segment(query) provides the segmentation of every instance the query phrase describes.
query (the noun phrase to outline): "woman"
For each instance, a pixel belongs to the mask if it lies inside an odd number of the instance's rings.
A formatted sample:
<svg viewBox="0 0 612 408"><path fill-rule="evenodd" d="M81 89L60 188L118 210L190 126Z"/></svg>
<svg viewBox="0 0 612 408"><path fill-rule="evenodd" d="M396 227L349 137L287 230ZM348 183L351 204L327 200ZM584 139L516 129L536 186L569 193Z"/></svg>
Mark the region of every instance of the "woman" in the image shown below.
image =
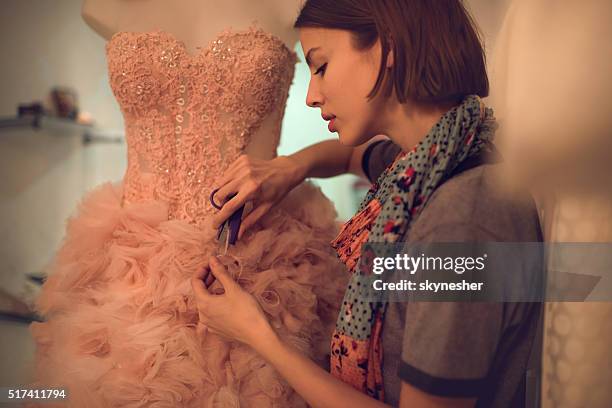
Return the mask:
<svg viewBox="0 0 612 408"><path fill-rule="evenodd" d="M306 2L295 24L312 73L306 104L320 109L332 132L338 132L339 142L323 142L288 157L280 157L269 162L241 159L219 182L221 198L237 192L241 199L230 200L216 218L219 223L246 201L254 201L254 210L245 218L241 235L304 177L329 177L349 170L375 181L356 215L346 223L332 244L352 274L333 334L330 374L278 339L255 300L243 291L216 259L192 280L198 303L201 324L210 330L248 344L268 360L312 406L380 406L384 404L415 407L518 406L525 404L524 379L540 312L538 304L430 303L368 303L355 294L355 288L368 278L357 268L361 244L374 242L499 241L542 241L536 212L531 200L512 202L494 188L493 166L483 164L497 160L492 145L495 119L479 98L489 94L483 50L472 21L459 0L356 1L312 0ZM206 288L215 278L224 286L224 295L211 295ZM377 140L380 134L388 135L390 141Z"/></svg>

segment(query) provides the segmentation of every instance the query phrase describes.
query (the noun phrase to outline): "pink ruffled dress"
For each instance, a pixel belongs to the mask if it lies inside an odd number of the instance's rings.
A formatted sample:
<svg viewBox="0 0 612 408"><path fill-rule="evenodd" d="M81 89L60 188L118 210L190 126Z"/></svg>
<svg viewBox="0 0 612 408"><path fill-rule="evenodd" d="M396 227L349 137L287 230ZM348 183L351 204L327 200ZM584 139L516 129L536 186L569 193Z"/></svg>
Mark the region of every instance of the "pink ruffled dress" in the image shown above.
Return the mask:
<svg viewBox="0 0 612 408"><path fill-rule="evenodd" d="M279 140L280 126L297 56L281 40L256 28L240 31L225 31L195 56L188 53L183 44L166 32L118 33L106 44L111 86L124 115L129 164L121 184L105 183L87 194L67 223L65 238L51 266L35 307L46 321L33 323L30 328L37 347L31 386L67 388L70 407L295 407L307 405L269 365L249 347L209 333L197 333L198 313L189 279L221 248L210 225L210 216L217 211L208 202L214 180L242 153L273 158ZM294 190L221 258L237 281L257 299L282 338L323 364L328 358L329 342L348 276L329 243L337 235L336 212L331 202L313 185L305 181Z"/></svg>

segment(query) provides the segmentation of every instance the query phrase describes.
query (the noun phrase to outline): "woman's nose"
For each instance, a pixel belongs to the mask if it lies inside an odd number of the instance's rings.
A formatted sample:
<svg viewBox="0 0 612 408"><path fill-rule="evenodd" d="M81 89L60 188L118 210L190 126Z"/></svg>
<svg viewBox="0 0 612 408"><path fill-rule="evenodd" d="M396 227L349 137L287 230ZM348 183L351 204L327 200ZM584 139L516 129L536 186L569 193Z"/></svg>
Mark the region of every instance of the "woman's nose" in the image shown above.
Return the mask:
<svg viewBox="0 0 612 408"><path fill-rule="evenodd" d="M306 104L310 107L319 107L323 105L323 98L322 96L315 85L313 85L313 81L311 79L308 89L306 100Z"/></svg>

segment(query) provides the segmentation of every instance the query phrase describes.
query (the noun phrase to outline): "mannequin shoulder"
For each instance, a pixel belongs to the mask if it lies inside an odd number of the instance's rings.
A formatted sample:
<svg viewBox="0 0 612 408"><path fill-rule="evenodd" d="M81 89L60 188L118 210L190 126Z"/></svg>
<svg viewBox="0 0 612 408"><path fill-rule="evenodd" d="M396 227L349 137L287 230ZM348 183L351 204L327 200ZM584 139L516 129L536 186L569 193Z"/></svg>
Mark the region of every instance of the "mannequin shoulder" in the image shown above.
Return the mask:
<svg viewBox="0 0 612 408"><path fill-rule="evenodd" d="M298 40L298 32L293 26L298 15L302 4L304 0L262 0L259 11L254 12L253 17L262 24L265 29L271 33L282 39L289 48L293 49ZM264 11L264 17L260 14Z"/></svg>
<svg viewBox="0 0 612 408"><path fill-rule="evenodd" d="M116 23L119 10L119 5L117 0L83 0L81 7L81 17L88 26L106 40L110 39L117 30Z"/></svg>
<svg viewBox="0 0 612 408"><path fill-rule="evenodd" d="M294 31L293 26L298 15L305 0L265 0L269 5L269 7L274 9L281 23L289 30ZM297 33L296 36L297 39Z"/></svg>

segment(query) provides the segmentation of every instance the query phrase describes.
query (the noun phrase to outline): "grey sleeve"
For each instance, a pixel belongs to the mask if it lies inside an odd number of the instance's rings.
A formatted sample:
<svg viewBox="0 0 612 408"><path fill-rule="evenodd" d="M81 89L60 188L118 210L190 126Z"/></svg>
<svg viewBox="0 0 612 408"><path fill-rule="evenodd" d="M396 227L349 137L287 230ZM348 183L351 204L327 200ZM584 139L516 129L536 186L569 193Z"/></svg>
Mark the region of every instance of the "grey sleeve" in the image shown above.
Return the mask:
<svg viewBox="0 0 612 408"><path fill-rule="evenodd" d="M490 389L490 370L502 370L511 377L510 372L516 377L525 356L531 346L531 340L536 333L534 323L540 306L527 303L412 302L406 304L398 375L402 380L430 394L451 397L480 397ZM479 166L450 179L434 192L427 205L409 230L406 245L416 242L426 243L439 242L506 242L539 241L537 214L533 206L516 206L504 196L497 196L494 180L489 177L485 166Z"/></svg>
<svg viewBox="0 0 612 408"><path fill-rule="evenodd" d="M498 303L423 302L407 304L401 359L398 371L399 377L404 381L430 394L449 397L478 397L486 386L485 381L494 356L501 333L502 317L502 305Z"/></svg>
<svg viewBox="0 0 612 408"><path fill-rule="evenodd" d="M481 393L503 331L503 303L435 302L412 302L407 304L401 358L398 374L402 380L430 394L449 397L478 397ZM419 242L444 242L491 241L496 240L485 231L465 222L439 225L420 237Z"/></svg>
<svg viewBox="0 0 612 408"><path fill-rule="evenodd" d="M370 181L371 182L375 182L382 172L390 165L401 150L401 147L389 140L380 140L369 145L364 152L362 159L362 167L364 172Z"/></svg>

